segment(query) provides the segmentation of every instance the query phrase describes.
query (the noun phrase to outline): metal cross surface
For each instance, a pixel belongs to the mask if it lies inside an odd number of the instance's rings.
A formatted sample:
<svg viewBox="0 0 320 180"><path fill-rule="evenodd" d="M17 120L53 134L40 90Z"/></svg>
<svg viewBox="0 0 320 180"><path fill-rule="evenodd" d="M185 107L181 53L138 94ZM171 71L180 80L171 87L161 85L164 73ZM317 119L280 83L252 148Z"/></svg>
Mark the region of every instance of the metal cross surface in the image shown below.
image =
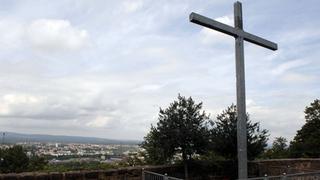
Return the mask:
<svg viewBox="0 0 320 180"><path fill-rule="evenodd" d="M191 22L195 23L220 32L233 36L235 39L235 50L236 72L237 101L237 116L238 114L237 123L237 135L238 157L238 175L239 179L247 179L247 138L246 134L247 130L246 123L246 114L245 79L244 56L244 46L243 44L244 40L266 48L273 50L277 50L277 44L244 31L243 29L242 12L242 6L240 2L234 2L234 27L224 24L214 20L192 12L189 18Z"/></svg>

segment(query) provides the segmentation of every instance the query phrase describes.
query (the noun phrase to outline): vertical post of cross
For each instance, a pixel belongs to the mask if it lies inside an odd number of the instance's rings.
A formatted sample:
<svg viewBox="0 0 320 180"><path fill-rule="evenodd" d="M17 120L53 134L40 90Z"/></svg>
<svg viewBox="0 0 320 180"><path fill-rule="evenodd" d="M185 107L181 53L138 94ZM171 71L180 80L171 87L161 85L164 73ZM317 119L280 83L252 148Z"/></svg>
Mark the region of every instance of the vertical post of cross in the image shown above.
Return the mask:
<svg viewBox="0 0 320 180"><path fill-rule="evenodd" d="M246 118L245 85L245 76L244 53L244 41L242 36L236 36L235 39L236 74L237 94L237 135L238 157L238 175L239 179L247 179L247 147ZM236 30L243 30L242 11L242 6L240 2L234 2L234 22Z"/></svg>

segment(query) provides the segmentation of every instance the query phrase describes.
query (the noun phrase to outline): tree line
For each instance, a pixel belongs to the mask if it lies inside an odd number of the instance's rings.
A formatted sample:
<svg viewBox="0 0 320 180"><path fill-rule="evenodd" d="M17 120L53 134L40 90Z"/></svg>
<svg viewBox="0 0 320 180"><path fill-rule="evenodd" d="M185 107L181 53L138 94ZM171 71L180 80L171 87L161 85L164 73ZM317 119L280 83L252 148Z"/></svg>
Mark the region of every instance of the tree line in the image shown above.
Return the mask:
<svg viewBox="0 0 320 180"><path fill-rule="evenodd" d="M215 117L214 121L203 109L203 102L196 103L191 97L187 98L178 94L178 99L174 101L165 109L160 108L157 125L152 125L150 130L140 145L143 150L137 154L132 154L123 161L117 164L83 163L78 163L58 165L50 165L45 157L40 157L33 154L27 155L25 150L20 146L15 146L5 149L0 149L0 173L31 171L59 171L93 169L105 169L148 164L151 165L182 163L185 170L185 176L188 177L188 165L194 161L200 162L205 161L215 162L227 160L236 163L237 159L237 135L236 131L237 117L237 111L236 106L232 104ZM268 130L261 128L259 123L251 121L248 113L247 116L247 143L248 147L247 151L249 160L258 159L297 158L320 158L320 100L316 99L304 110L306 123L301 128L290 143L283 137L276 137L270 148L266 148L269 135Z"/></svg>
<svg viewBox="0 0 320 180"><path fill-rule="evenodd" d="M188 177L188 164L194 160L208 160L212 161L221 160L237 161L237 110L235 105L233 104L228 107L220 114L218 114L215 120L210 119L209 115L202 109L202 102L196 103L191 97L187 98L178 94L178 98L165 109L160 108L157 125L153 125L140 146L145 150L140 153L144 156L144 163L149 164L170 164L180 162L184 165L186 180ZM267 148L267 143L269 135L268 130L261 128L259 122L252 122L247 113L247 151L249 160L257 159L286 158L290 157L294 158L307 157L320 157L320 101L316 100L308 107L306 107L305 114L306 124L299 130L288 147L286 138L281 137L277 137L273 143L271 148Z"/></svg>

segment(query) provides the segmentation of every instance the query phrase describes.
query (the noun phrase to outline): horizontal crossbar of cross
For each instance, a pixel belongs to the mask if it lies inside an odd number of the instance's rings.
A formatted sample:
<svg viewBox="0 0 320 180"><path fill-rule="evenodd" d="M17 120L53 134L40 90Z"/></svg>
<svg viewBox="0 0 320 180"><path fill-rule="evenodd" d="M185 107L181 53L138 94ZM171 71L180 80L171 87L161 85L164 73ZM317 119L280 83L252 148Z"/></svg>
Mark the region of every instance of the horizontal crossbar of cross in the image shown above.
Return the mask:
<svg viewBox="0 0 320 180"><path fill-rule="evenodd" d="M243 37L243 39L247 41L261 46L272 50L276 50L278 49L277 44L267 40L259 37L252 34L225 24L219 22L196 13L192 12L189 17L190 21L197 24L204 26L208 28L213 29L226 34L236 37Z"/></svg>

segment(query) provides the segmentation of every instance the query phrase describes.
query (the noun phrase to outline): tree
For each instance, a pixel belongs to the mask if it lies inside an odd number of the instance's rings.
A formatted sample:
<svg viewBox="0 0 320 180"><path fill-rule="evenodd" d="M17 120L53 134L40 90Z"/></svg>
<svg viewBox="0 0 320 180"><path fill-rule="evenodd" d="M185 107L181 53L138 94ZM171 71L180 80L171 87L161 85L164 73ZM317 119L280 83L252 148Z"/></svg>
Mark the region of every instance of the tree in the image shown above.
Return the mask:
<svg viewBox="0 0 320 180"><path fill-rule="evenodd" d="M290 144L290 156L295 157L306 157L319 158L320 156L320 148L319 150L320 144L320 100L316 99L311 103L309 107L307 106L304 112L305 114L305 118L306 122L302 127L300 130L298 130L296 135L293 140Z"/></svg>
<svg viewBox="0 0 320 180"><path fill-rule="evenodd" d="M287 147L287 142L286 138L282 137L276 137L273 143L272 147L274 150L275 151L282 151L286 149Z"/></svg>
<svg viewBox="0 0 320 180"><path fill-rule="evenodd" d="M143 156L140 151L139 152L129 153L127 157L125 158L123 162L128 166L138 166L145 165L145 161L143 157Z"/></svg>
<svg viewBox="0 0 320 180"><path fill-rule="evenodd" d="M16 172L31 171L42 170L47 164L48 163L44 157L40 157L34 154L30 157L29 158L25 152L25 150L22 146L18 146L16 144L15 146L8 148L4 149L0 149L0 173L14 173L12 172L18 173Z"/></svg>
<svg viewBox="0 0 320 180"><path fill-rule="evenodd" d="M150 132L144 137L144 141L142 142L141 147L145 150L144 157L147 164L155 164L153 165L165 164L169 163L171 159L171 153L165 152L169 150L168 149L164 149L162 145L161 146L163 140L161 139L160 138L160 133L158 129L153 126L151 126Z"/></svg>
<svg viewBox="0 0 320 180"><path fill-rule="evenodd" d="M30 171L32 171L43 170L48 163L48 161L43 157L35 155L34 155L29 158L29 162L28 166Z"/></svg>
<svg viewBox="0 0 320 180"><path fill-rule="evenodd" d="M144 141L141 146L146 150L147 159L145 160L148 162L152 161L157 164L166 163L170 163L176 156L180 154L185 168L185 178L188 179L188 161L191 160L194 155L199 155L205 153L208 145L208 139L209 131L207 125L209 118L203 110L202 112L202 103L195 103L191 97L188 98L178 95L178 99L171 103L169 107L165 109L160 109L157 126L152 126L150 131L144 139Z"/></svg>
<svg viewBox="0 0 320 180"><path fill-rule="evenodd" d="M0 155L0 172L6 173L13 172L20 172L24 171L28 168L29 160L29 159L21 146L14 146L12 147L7 149L1 150Z"/></svg>
<svg viewBox="0 0 320 180"><path fill-rule="evenodd" d="M232 104L232 105L225 110L217 116L217 120L215 121L211 130L211 136L212 148L217 154L222 156L230 160L237 160L237 113L236 106ZM260 129L259 123L252 123L249 119L249 115L247 115L247 147L248 159L253 159L263 152L267 144L268 136L268 131L265 129Z"/></svg>
<svg viewBox="0 0 320 180"><path fill-rule="evenodd" d="M274 141L273 142L272 147L265 152L262 157L263 158L272 159L287 158L288 156L288 149L287 142L286 138L282 137L276 137Z"/></svg>

